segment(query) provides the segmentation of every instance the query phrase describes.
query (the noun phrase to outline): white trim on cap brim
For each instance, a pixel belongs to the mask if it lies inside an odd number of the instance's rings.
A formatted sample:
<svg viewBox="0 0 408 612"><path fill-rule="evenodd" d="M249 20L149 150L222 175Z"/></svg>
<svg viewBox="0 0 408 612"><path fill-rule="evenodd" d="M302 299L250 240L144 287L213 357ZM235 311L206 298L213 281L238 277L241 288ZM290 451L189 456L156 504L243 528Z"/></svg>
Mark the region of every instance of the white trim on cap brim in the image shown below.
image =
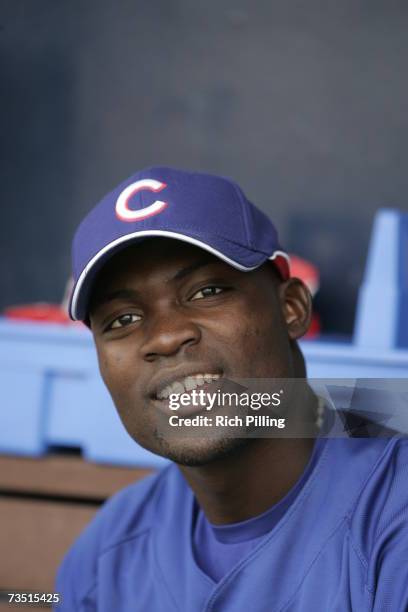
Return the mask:
<svg viewBox="0 0 408 612"><path fill-rule="evenodd" d="M101 257L118 245L126 242L138 237L148 236L169 237L195 245L209 252L235 268L242 271L251 271L260 266L246 267L232 260L219 251L215 249L207 244L189 236L166 230L143 230L141 231L132 233L121 237L105 245L88 263L80 275L77 282L73 293L70 310L71 316L74 320L77 320L76 313L76 308L79 294L83 285L87 275ZM286 252L277 250L267 259L273 260L279 256L284 257L290 264L290 259Z"/></svg>

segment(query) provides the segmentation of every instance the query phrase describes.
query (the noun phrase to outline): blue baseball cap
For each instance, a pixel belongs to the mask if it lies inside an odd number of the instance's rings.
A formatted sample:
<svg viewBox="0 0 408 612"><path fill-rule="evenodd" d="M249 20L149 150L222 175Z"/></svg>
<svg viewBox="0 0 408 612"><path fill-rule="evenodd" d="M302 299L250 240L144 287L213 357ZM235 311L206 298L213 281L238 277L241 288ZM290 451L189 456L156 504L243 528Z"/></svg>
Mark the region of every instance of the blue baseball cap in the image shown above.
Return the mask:
<svg viewBox="0 0 408 612"><path fill-rule="evenodd" d="M88 307L92 286L99 271L110 258L125 247L148 237L166 237L186 242L206 250L240 271L252 271L269 259L275 264L283 279L289 278L289 257L279 244L277 232L270 219L250 202L236 183L227 178L196 172L189 172L166 167L152 167L134 174L101 200L82 221L74 236L72 251L74 285L72 291L69 308L70 317L74 320L86 320L88 313Z"/></svg>

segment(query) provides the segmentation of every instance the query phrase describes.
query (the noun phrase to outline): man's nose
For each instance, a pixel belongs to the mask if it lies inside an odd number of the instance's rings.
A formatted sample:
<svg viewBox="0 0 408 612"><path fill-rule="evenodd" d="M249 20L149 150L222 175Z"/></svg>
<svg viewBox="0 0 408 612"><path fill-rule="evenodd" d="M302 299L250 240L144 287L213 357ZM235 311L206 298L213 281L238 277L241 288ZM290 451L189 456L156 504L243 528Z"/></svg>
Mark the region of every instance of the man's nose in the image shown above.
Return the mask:
<svg viewBox="0 0 408 612"><path fill-rule="evenodd" d="M152 317L146 330L146 337L141 347L142 357L147 361L153 361L163 356L171 356L199 342L201 338L201 332L199 326L175 309L164 314L157 314Z"/></svg>

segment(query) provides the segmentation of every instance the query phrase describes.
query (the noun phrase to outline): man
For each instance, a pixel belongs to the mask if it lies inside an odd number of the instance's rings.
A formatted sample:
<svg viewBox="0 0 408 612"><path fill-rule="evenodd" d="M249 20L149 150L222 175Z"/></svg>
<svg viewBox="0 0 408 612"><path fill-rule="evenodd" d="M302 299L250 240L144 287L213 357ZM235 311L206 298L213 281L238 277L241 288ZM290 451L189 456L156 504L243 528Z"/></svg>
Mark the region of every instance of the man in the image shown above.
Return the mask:
<svg viewBox="0 0 408 612"><path fill-rule="evenodd" d="M309 292L300 280L290 277L287 257L270 220L250 203L237 185L228 179L166 168L150 168L131 177L105 198L82 222L73 241L74 285L70 309L72 318L85 321L93 332L101 373L128 433L142 446L172 461L163 471L123 490L108 501L68 553L59 571L57 585L63 611L226 611L289 611L408 610L408 492L403 480L408 462L407 444L399 438L328 438L318 433L329 429L322 422L322 404L306 384L304 363L297 341L309 327L311 304ZM280 415L288 424L286 436L268 425L259 429L245 420L259 409L240 404L244 390L257 391L257 387L274 391L275 403L261 410L263 417ZM238 390L229 406L222 403L222 391ZM213 426L222 415L228 416L226 425Z"/></svg>

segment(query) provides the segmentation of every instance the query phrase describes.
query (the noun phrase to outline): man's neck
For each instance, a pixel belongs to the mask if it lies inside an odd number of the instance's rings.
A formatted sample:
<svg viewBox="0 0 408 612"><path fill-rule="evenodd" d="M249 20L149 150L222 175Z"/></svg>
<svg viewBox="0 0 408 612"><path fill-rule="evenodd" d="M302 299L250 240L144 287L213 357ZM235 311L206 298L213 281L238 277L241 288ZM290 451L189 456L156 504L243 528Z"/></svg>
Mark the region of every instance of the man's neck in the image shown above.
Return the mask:
<svg viewBox="0 0 408 612"><path fill-rule="evenodd" d="M193 491L208 520L213 524L226 524L238 522L254 517L264 512L277 503L291 490L303 473L311 456L315 440L311 438L297 439L272 439L262 438L250 440L230 455L204 466L195 467L179 466L183 474Z"/></svg>

